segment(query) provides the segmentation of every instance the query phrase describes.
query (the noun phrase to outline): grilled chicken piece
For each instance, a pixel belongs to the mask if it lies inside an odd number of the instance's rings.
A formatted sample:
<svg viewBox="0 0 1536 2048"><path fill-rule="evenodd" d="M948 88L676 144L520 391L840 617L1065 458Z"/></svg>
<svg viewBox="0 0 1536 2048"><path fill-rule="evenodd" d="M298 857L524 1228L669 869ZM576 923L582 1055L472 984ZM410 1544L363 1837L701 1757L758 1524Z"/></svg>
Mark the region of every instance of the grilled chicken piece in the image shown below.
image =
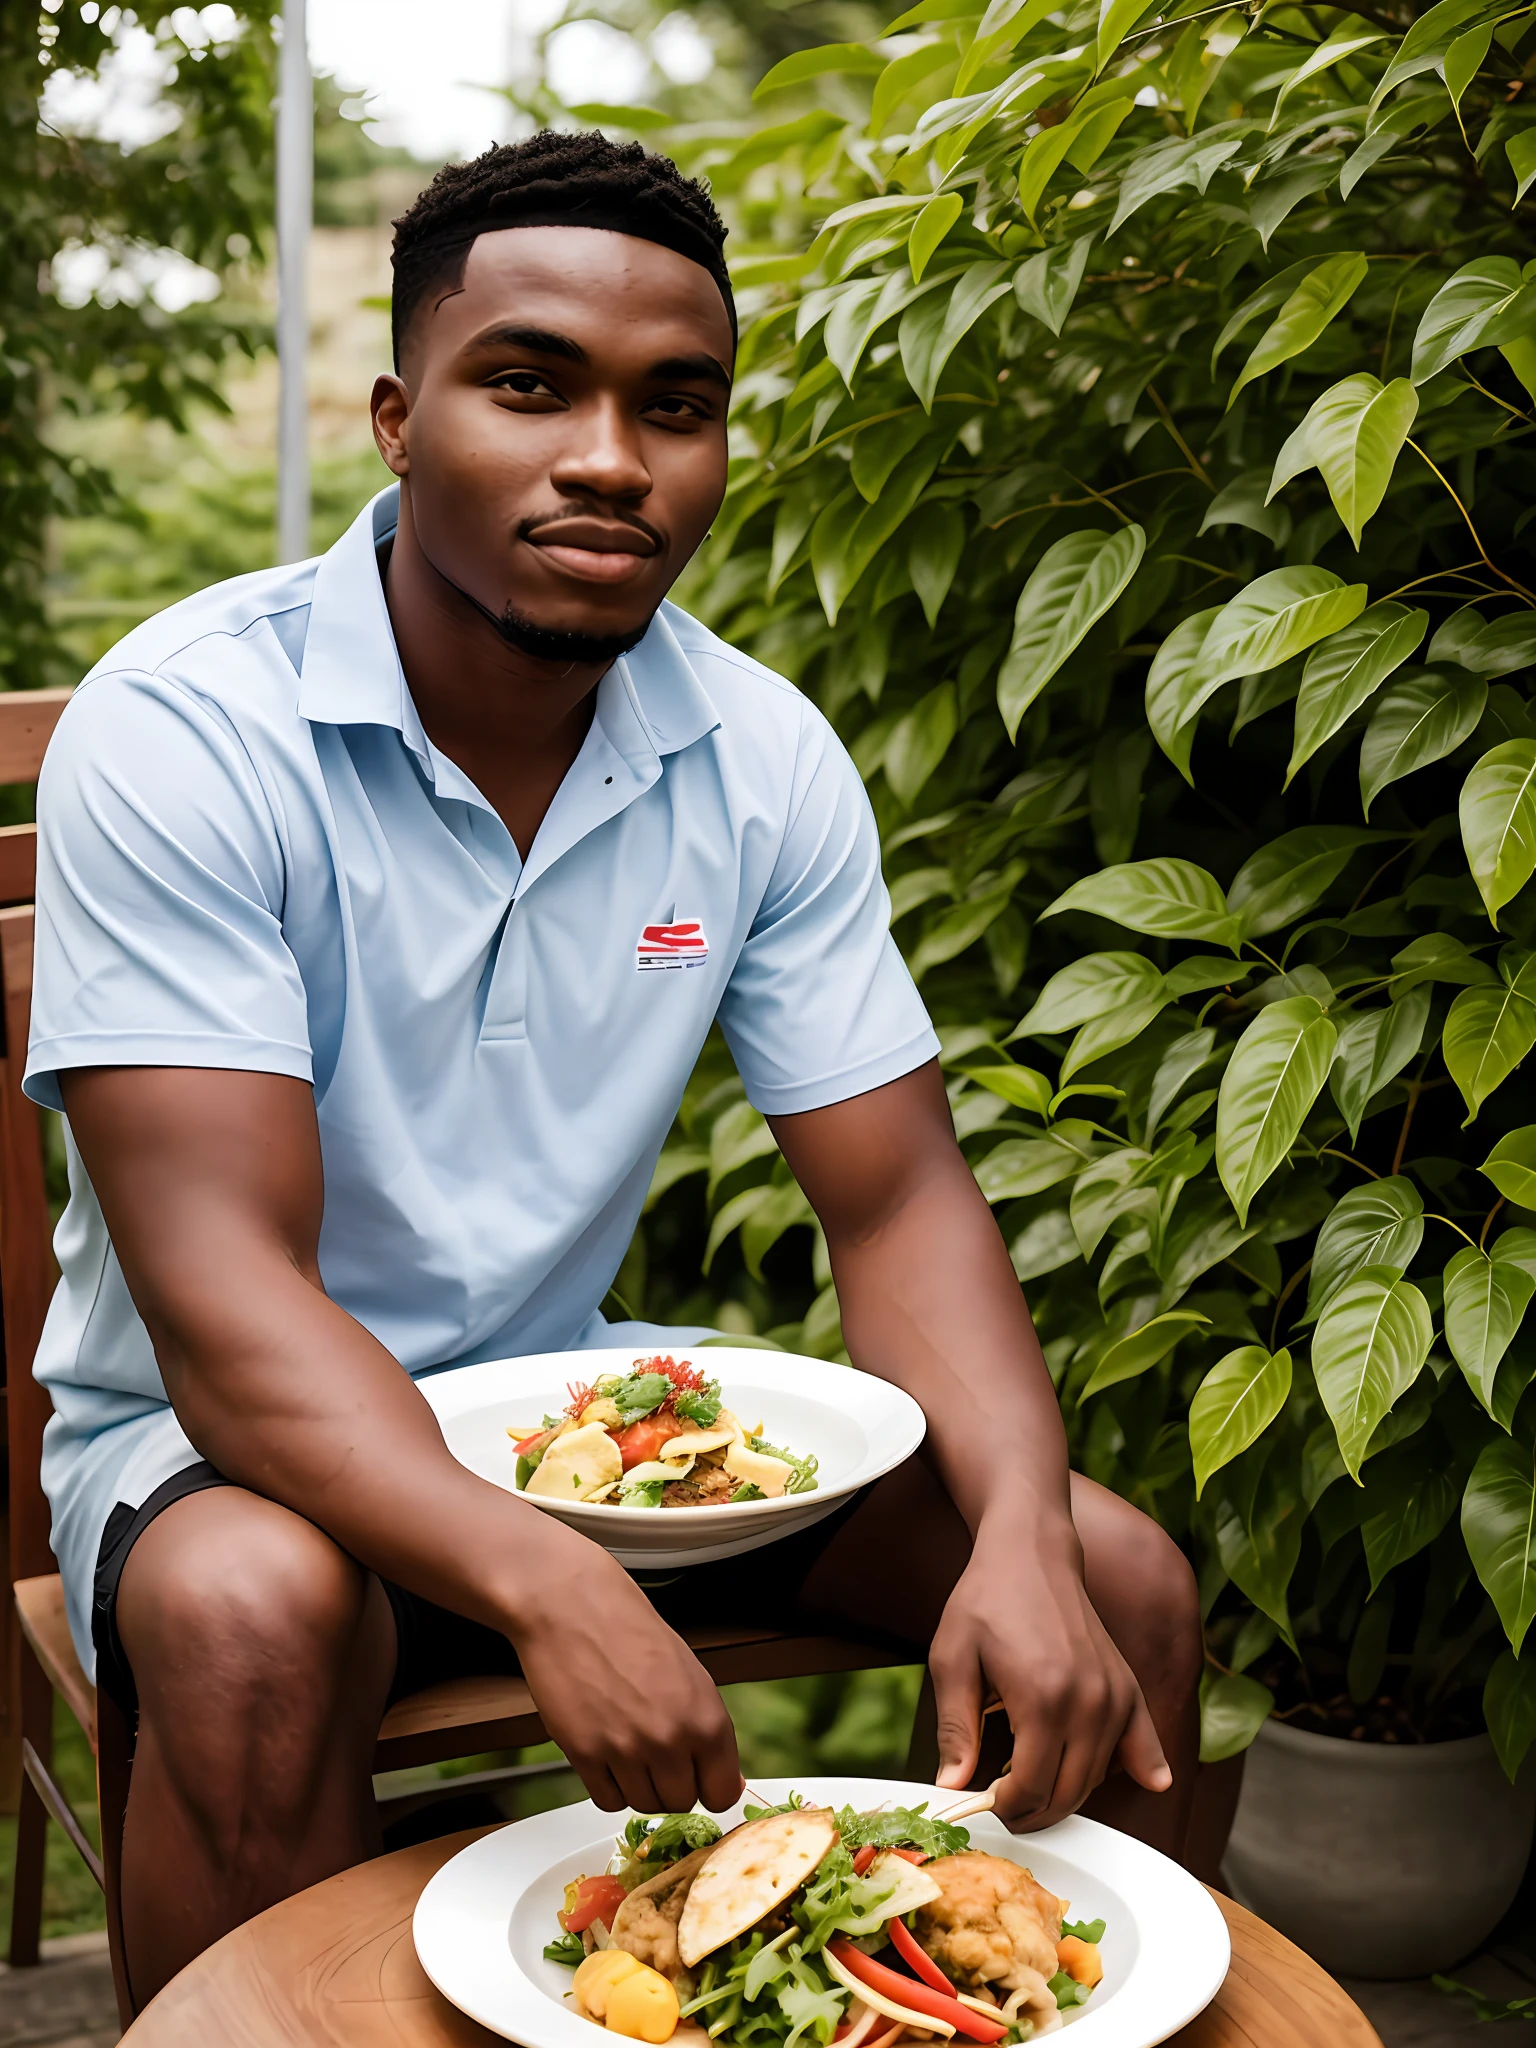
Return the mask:
<svg viewBox="0 0 1536 2048"><path fill-rule="evenodd" d="M615 1915L611 1932L612 1944L627 1951L671 1980L683 2003L694 1993L694 1979L682 1962L678 1945L678 1924L694 1877L718 1844L709 1844L685 1857L632 1890Z"/></svg>
<svg viewBox="0 0 1536 2048"><path fill-rule="evenodd" d="M1056 1944L1060 1936L1062 1902L1036 1882L1030 1872L1009 1860L980 1851L970 1850L931 1861L922 1867L941 1887L941 1895L917 1911L914 1931L925 1950L953 1981L973 1991L989 1985L1002 1995L1042 1987L1057 1969Z"/></svg>

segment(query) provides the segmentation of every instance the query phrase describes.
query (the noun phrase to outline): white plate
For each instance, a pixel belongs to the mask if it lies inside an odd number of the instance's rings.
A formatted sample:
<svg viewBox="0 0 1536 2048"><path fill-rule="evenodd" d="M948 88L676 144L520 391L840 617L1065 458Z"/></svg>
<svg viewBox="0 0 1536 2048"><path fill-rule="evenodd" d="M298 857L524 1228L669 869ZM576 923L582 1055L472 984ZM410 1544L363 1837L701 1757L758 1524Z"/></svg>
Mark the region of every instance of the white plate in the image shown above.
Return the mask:
<svg viewBox="0 0 1536 2048"><path fill-rule="evenodd" d="M627 1815L609 1815L586 1801L515 1823L466 1847L439 1870L421 1894L412 1925L417 1952L427 1976L450 2001L488 2028L529 2048L597 2048L594 2027L561 2004L572 1973L543 1959L542 1948L559 1933L555 1917L566 1882L604 1869ZM1070 1900L1072 1918L1107 1921L1101 1948L1105 1976L1089 2001L1066 2016L1074 2048L1153 2048L1202 2011L1223 1983L1230 1960L1230 1942L1221 1914L1204 1888L1174 1862L1124 1834L1077 1816L1025 1838L1012 1836L990 1815L966 1821L973 1845L1028 1866L1044 1885ZM775 1803L797 1789L809 1802L867 1808L888 1802L939 1809L956 1795L900 1781L805 1776L759 1781L756 1789Z"/></svg>
<svg viewBox="0 0 1536 2048"><path fill-rule="evenodd" d="M891 1470L917 1450L926 1422L915 1400L883 1379L825 1361L755 1348L711 1347L671 1354L720 1381L725 1404L746 1424L761 1420L764 1441L818 1457L817 1491L756 1503L661 1510L559 1502L537 1495L521 1495L598 1542L629 1569L664 1568L709 1562L750 1551L825 1518L845 1497ZM544 1415L564 1410L569 1382L630 1371L637 1354L632 1346L484 1362L425 1378L417 1386L437 1416L451 1452L471 1471L513 1492L517 1454L507 1426L536 1428Z"/></svg>

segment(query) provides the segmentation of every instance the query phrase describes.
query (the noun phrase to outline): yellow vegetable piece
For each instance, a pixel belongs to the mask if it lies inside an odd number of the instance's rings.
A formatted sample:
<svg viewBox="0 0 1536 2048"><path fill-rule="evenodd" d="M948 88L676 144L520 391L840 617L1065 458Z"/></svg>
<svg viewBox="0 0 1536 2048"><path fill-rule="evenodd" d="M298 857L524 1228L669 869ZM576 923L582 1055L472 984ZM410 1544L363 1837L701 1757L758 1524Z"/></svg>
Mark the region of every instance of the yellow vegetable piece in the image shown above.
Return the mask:
<svg viewBox="0 0 1536 2048"><path fill-rule="evenodd" d="M645 1967L629 1951L610 1948L595 1951L584 1959L574 1973L572 1988L580 2007L591 2017L600 2021L606 2016L612 1991L619 1984Z"/></svg>
<svg viewBox="0 0 1536 2048"><path fill-rule="evenodd" d="M1099 1984L1104 1974L1098 1946L1075 1936L1065 1936L1057 1943L1057 1958L1060 1968L1078 1984L1091 1989Z"/></svg>
<svg viewBox="0 0 1536 2048"><path fill-rule="evenodd" d="M680 2008L677 1993L670 1981L652 1968L640 1964L636 1970L610 1987L607 1999L606 2023L609 2030L629 2038L652 2044L666 2043L678 2026Z"/></svg>

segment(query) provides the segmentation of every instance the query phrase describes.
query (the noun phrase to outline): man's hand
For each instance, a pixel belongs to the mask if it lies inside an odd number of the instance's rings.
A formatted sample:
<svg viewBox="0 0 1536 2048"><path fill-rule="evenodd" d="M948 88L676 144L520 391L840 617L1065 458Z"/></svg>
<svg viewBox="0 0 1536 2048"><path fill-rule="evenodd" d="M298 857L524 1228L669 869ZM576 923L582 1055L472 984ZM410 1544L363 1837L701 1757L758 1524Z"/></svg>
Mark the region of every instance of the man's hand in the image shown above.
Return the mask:
<svg viewBox="0 0 1536 2048"><path fill-rule="evenodd" d="M592 1556L551 1586L548 1599L532 1598L509 1630L549 1735L571 1761L596 1805L611 1812L627 1805L648 1812L686 1812L698 1801L716 1813L733 1805L743 1788L733 1727L720 1693L688 1647L654 1611L641 1591L608 1555L591 1546Z"/></svg>
<svg viewBox="0 0 1536 2048"><path fill-rule="evenodd" d="M993 1538L984 1526L969 1565L946 1606L930 1657L937 1703L941 1785L968 1786L978 1767L983 1709L995 1697L1015 1734L1012 1760L997 1790L996 1813L1014 1829L1042 1828L1076 1810L1118 1762L1137 1782L1155 1793L1169 1789L1173 1778L1140 1689L1089 1600L1071 1528L1046 1535L1024 1530Z"/></svg>
<svg viewBox="0 0 1536 2048"><path fill-rule="evenodd" d="M1140 1784L1161 1792L1173 1781L1140 1689L1089 1600L1071 1508L1065 1436L1052 1382L1001 1236L957 1144L941 1075L933 1064L878 1089L821 1110L771 1119L775 1137L825 1229L850 1355L857 1366L895 1381L920 1402L928 1422L925 1452L972 1535L973 1554L948 1603L929 1658L938 1698L944 1783L967 1785L977 1766L982 1711L991 1695L998 1697L1016 1737L1012 1764L997 1809L1011 1824L1039 1826L1078 1806L1118 1759Z"/></svg>

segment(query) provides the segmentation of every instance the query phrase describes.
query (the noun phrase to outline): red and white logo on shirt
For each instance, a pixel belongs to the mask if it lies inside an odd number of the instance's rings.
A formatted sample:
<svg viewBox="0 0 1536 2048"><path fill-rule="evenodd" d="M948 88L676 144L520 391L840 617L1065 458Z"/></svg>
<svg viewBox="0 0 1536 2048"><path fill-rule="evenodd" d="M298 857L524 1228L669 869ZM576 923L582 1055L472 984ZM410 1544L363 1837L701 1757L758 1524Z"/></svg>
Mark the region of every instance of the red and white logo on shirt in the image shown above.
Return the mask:
<svg viewBox="0 0 1536 2048"><path fill-rule="evenodd" d="M686 920L677 922L646 924L635 947L637 971L670 970L698 967L708 959L708 941L700 920Z"/></svg>

